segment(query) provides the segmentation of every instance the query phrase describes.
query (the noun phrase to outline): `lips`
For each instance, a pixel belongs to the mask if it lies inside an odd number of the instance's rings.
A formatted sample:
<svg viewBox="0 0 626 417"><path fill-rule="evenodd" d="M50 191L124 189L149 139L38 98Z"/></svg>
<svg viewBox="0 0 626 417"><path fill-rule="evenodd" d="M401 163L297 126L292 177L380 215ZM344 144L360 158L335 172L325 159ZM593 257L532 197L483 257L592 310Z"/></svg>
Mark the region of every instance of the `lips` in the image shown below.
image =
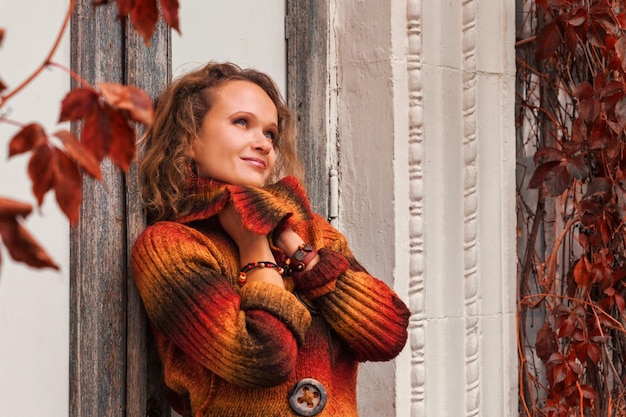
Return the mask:
<svg viewBox="0 0 626 417"><path fill-rule="evenodd" d="M265 170L266 168L266 163L264 160L257 158L241 158L245 161L258 168L262 170Z"/></svg>

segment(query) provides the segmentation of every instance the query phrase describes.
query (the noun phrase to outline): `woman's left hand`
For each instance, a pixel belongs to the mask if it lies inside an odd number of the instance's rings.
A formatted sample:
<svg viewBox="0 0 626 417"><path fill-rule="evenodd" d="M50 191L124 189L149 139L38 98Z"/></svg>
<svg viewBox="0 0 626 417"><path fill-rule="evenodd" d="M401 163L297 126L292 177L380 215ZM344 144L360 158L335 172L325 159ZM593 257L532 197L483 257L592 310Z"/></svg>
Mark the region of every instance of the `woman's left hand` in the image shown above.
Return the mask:
<svg viewBox="0 0 626 417"><path fill-rule="evenodd" d="M274 240L274 244L279 248L285 253L287 257L291 257L296 252L298 248L301 244L305 243L301 237L290 227L285 227L279 234L275 236ZM311 269L319 260L319 255L316 255L307 265L306 270Z"/></svg>

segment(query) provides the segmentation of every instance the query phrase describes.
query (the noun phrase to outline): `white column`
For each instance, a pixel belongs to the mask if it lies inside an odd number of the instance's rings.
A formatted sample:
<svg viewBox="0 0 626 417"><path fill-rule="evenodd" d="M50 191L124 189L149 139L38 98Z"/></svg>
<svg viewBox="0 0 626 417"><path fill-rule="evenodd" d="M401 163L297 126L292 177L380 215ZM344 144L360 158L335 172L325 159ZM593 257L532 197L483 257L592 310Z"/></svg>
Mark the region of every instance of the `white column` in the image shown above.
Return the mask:
<svg viewBox="0 0 626 417"><path fill-rule="evenodd" d="M515 252L514 43L514 0L476 0L454 1L394 0L375 2L344 0L333 2L333 43L331 49L336 55L336 90L337 161L340 180L340 229L346 233L356 255L371 272L392 285L411 307L410 338L407 347L394 364L365 364L359 380L360 410L363 416L467 416L496 417L517 415L517 366L515 321L516 279Z"/></svg>
<svg viewBox="0 0 626 417"><path fill-rule="evenodd" d="M513 114L514 104L514 1L467 0L462 2L409 2L410 21L409 34L413 33L409 46L410 77L420 77L411 87L412 105L423 117L411 120L411 142L422 159L410 160L410 165L418 174L411 179L411 187L423 190L422 196L412 196L412 203L422 207L411 214L422 216L423 227L414 243L422 263L411 271L411 284L424 299L423 310L416 312L415 330L423 333L423 343L415 353L416 364L424 378L414 391L422 396L424 415L453 416L492 416L515 415L517 410L517 366L515 328L515 159Z"/></svg>

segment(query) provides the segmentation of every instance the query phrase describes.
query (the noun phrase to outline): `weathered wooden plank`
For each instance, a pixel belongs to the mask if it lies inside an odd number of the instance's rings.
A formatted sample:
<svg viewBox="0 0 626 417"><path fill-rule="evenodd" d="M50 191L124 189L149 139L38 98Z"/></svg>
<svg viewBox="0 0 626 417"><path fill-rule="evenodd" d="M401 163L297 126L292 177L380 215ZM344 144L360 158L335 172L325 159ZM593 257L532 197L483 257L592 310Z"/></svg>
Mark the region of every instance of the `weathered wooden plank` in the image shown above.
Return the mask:
<svg viewBox="0 0 626 417"><path fill-rule="evenodd" d="M126 348L125 344L126 326L125 306L126 290L126 249L124 215L125 196L121 173L107 160L102 167L105 185L85 177L83 193L84 201L81 207L79 223L71 229L70 254L70 417L88 417L106 414L111 417L124 416ZM110 7L101 7L94 10L90 0L77 1L76 11L72 18L71 39L71 68L92 85L100 81L122 82L123 60L122 53L123 31L114 9Z"/></svg>
<svg viewBox="0 0 626 417"><path fill-rule="evenodd" d="M132 167L127 177L106 160L102 167L106 185L85 178L80 222L71 230L70 313L70 417L113 416L152 416L169 417L170 410L161 397L160 372L140 298L129 272L129 252L132 244L145 225L138 192L136 166ZM170 31L164 24L160 23L154 36L151 48L146 48L138 35L117 18L117 10L114 6L94 8L90 0L78 1L71 28L71 68L90 83L105 81L132 84L143 88L154 96L170 79ZM81 126L73 126L77 132Z"/></svg>
<svg viewBox="0 0 626 417"><path fill-rule="evenodd" d="M305 169L305 183L314 211L328 217L328 180L327 143L328 139L327 90L329 75L327 62L329 23L328 0L288 0L286 22L287 52L287 100L290 107L296 112L298 123L298 152Z"/></svg>
<svg viewBox="0 0 626 417"><path fill-rule="evenodd" d="M156 349L153 343L143 306L136 287L130 276L128 282L127 313L128 320L127 359L127 416L170 417L171 411L162 396L162 380L161 369ZM128 84L137 86L145 90L154 99L171 78L171 31L161 20L152 38L150 47L146 47L142 38L127 26L126 49L126 80ZM126 217L129 260L132 245L145 226L145 219L141 204L137 166L133 164L126 178Z"/></svg>

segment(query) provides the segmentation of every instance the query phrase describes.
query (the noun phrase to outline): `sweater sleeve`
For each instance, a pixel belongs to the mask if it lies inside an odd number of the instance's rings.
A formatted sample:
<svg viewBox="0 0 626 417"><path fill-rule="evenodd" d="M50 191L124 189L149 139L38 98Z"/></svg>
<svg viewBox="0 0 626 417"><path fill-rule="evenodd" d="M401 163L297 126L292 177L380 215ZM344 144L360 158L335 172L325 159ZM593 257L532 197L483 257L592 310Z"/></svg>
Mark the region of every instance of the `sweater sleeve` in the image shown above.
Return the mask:
<svg viewBox="0 0 626 417"><path fill-rule="evenodd" d="M392 359L397 356L404 346L408 337L407 330L410 313L403 301L382 281L370 275L354 258L347 244L345 237L320 216L315 215L311 222L300 224L296 231L315 245L318 249L320 260L312 269L301 273L294 274L294 284L308 299L313 300L329 324L351 348L359 361L384 361Z"/></svg>
<svg viewBox="0 0 626 417"><path fill-rule="evenodd" d="M310 314L293 294L272 284L262 283L249 283L240 290L234 285L238 272L235 262L227 257L233 252L226 240L212 239L192 228L178 223L160 222L147 228L134 244L132 252L132 272L151 323L158 332L175 344L192 359L229 382L242 386L257 387L273 386L282 382L295 367L298 345L302 343L311 319Z"/></svg>

